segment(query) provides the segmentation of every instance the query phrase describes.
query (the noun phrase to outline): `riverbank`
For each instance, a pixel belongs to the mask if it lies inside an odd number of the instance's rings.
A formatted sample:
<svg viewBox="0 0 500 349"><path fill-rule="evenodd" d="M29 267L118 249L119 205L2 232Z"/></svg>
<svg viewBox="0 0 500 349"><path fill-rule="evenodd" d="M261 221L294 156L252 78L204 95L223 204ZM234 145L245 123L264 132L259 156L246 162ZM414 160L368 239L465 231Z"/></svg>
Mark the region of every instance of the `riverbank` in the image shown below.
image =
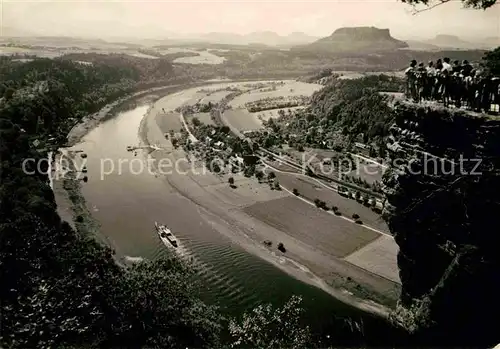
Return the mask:
<svg viewBox="0 0 500 349"><path fill-rule="evenodd" d="M168 86L157 87L132 93L120 98L119 99L108 104L96 113L86 116L72 128L67 136L67 140L66 147L71 147L80 142L83 137L102 122L108 118L109 114L113 112L114 109L125 103L135 99L146 97L154 97L149 95L161 94L181 85L170 85ZM157 99L161 98L161 95L156 95ZM154 103L153 99L150 103Z"/></svg>
<svg viewBox="0 0 500 349"><path fill-rule="evenodd" d="M95 237L99 242L108 246L115 251L116 247L107 237L100 233L100 226L98 221L93 217L91 209L87 205L85 198L82 193L82 182L84 175L77 171L77 163L81 163L81 159L76 150L77 144L92 130L102 122L113 117L115 113L120 107L129 103L148 104L152 104L166 93L181 85L172 85L152 88L127 95L106 105L96 113L86 116L77 124L71 129L67 136L67 143L56 154L53 162L58 163L64 156L69 171L63 175L55 173L55 167L53 173L54 177L53 190L57 207L57 211L63 221L65 221L83 237ZM121 265L125 262L137 262L137 259L123 258L115 257L116 262Z"/></svg>
<svg viewBox="0 0 500 349"><path fill-rule="evenodd" d="M172 173L164 178L180 194L200 206L200 214L221 234L229 237L231 241L249 252L271 263L288 274L301 281L315 286L344 302L365 311L385 317L390 313L389 307L367 299L360 299L357 295L368 295L365 291L360 291L353 280L362 280L371 285L380 285L385 282L343 261L330 258L314 247L292 237L285 232L275 228L245 213L238 200L234 195L246 195L246 201L257 200L261 201L277 199L269 196L267 185L263 184L261 189L253 180L233 175L239 190L228 193L220 193L227 189L227 179L221 179L210 173L199 176L189 171L187 174ZM178 117L174 114L160 114L159 110L172 108L172 101L162 100L142 119L139 131L139 136L144 144L163 144L168 147L169 142L163 135L169 130L160 128L157 118ZM284 243L287 248L286 255L267 248L261 241L265 240ZM174 162L185 155L181 149L171 153L155 152L156 160L167 157ZM388 291L386 287L382 287L369 291L381 294ZM168 120L162 119L161 126L168 128ZM179 120L172 120L170 127L178 124ZM270 198L256 197L255 192ZM332 284L341 287L331 287ZM349 275L355 275L352 279Z"/></svg>

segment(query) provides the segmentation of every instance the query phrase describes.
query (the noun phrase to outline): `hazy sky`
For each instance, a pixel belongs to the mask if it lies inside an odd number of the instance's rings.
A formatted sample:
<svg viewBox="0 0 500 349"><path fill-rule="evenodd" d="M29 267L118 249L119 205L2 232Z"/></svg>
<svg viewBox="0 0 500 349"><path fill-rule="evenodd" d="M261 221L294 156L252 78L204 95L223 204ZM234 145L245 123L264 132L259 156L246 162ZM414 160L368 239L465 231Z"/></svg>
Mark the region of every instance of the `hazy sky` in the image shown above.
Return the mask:
<svg viewBox="0 0 500 349"><path fill-rule="evenodd" d="M500 36L500 6L497 5L487 11L463 9L460 1L449 3L412 16L412 7L394 0L294 1L248 1L240 0L210 1L206 0L190 1L126 1L122 0L82 1L60 1L56 0L44 1L3 0L1 21L4 27L12 27L44 35L69 35L106 37L115 36L140 36L155 37L168 34L169 31L183 33L226 32L244 33L267 30L285 34L295 31L300 31L317 36L325 36L330 34L337 28L345 26L373 26L390 29L393 36L400 38L423 37L432 37L438 34L453 34L465 37L483 37Z"/></svg>

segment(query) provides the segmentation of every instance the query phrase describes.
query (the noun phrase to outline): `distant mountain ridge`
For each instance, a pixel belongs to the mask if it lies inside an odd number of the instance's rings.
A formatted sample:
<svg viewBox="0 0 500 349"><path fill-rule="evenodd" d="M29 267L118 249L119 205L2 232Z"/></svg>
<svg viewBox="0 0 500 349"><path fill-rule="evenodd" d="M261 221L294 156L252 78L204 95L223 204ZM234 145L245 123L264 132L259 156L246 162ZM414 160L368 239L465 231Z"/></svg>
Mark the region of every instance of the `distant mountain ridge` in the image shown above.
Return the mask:
<svg viewBox="0 0 500 349"><path fill-rule="evenodd" d="M197 43L202 42L218 44L243 45L256 44L261 44L269 46L275 46L290 47L296 45L307 44L315 41L319 38L302 32L294 32L287 35L280 35L271 31L258 31L245 34L238 34L227 32L193 33L189 34L171 32L162 30L157 28L147 28L152 35L143 38L131 37L126 40L128 34L122 37L104 36L101 39L108 41L129 41L131 40L135 42L142 40L159 40L169 42L173 44L178 43ZM41 35L40 33L28 32L18 28L8 27L3 27L3 35L4 39L11 37L46 37L46 35ZM91 36L87 40L95 40L97 37ZM55 37L61 35L53 35Z"/></svg>
<svg viewBox="0 0 500 349"><path fill-rule="evenodd" d="M440 47L426 42L415 40L405 40L405 42L409 45L408 49L412 50L425 51L438 51L441 49Z"/></svg>
<svg viewBox="0 0 500 349"><path fill-rule="evenodd" d="M390 51L409 47L407 43L396 39L391 36L389 29L381 29L374 27L344 27L336 30L329 36L318 40L308 45L299 48L301 49L325 51L338 53L347 52L369 52Z"/></svg>
<svg viewBox="0 0 500 349"><path fill-rule="evenodd" d="M500 45L500 37L492 37L486 38L479 40L472 40L474 39L465 40L455 35L443 34L438 34L434 38L426 40L407 40L411 48L427 48L434 47L434 49L443 49L466 50L475 50L492 49Z"/></svg>
<svg viewBox="0 0 500 349"><path fill-rule="evenodd" d="M246 34L238 34L227 32L195 33L177 33L156 28L157 32L154 36L141 38L137 37L128 37L125 32L122 36L106 36L98 39L92 36L88 37L47 35L28 31L18 27L3 26L0 41L4 42L29 40L28 44L42 45L55 42L59 44L73 46L95 44L101 41L109 43L132 43L145 46L205 43L211 44L264 46L311 51L323 51L327 53L372 53L403 49L422 51L457 50L489 50L500 46L500 36L495 36L483 38L461 38L455 35L440 34L431 39L412 38L407 40L400 40L392 37L389 29L382 29L374 27L345 27L337 29L329 36L322 38L315 37L302 32L293 32L287 35L281 35L272 31L258 31Z"/></svg>
<svg viewBox="0 0 500 349"><path fill-rule="evenodd" d="M190 37L193 39L199 38L203 41L207 41L211 43L240 45L257 44L262 44L270 46L291 46L310 43L318 39L317 37L311 36L301 32L294 32L288 35L283 36L271 31L259 31L241 35L239 34L220 32L214 32Z"/></svg>
<svg viewBox="0 0 500 349"><path fill-rule="evenodd" d="M482 44L476 44L463 40L456 35L440 34L441 35L436 35L436 37L430 40L427 40L426 42L439 47L454 48L461 49L482 48Z"/></svg>

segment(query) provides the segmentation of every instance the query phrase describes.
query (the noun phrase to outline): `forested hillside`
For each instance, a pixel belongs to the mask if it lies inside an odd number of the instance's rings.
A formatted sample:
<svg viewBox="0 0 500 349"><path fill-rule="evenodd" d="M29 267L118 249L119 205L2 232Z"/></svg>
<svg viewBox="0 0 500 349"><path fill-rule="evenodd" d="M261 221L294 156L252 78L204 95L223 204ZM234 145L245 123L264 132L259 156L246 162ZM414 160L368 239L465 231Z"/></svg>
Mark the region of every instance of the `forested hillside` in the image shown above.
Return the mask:
<svg viewBox="0 0 500 349"><path fill-rule="evenodd" d="M76 120L86 114L97 111L100 107L132 90L138 80L135 71L130 67L114 67L104 64L88 66L69 61L59 61L47 59L39 59L26 63L16 62L4 57L0 62L0 77L2 81L0 85L0 95L4 95L4 100L11 105L23 104L23 121L20 125L29 133L34 131L37 124L37 116L41 117L45 127L39 130L50 132L55 131L62 126ZM61 111L53 108L56 104L63 109L71 106L72 110ZM62 133L69 129L61 129ZM49 104L43 107L42 103Z"/></svg>
<svg viewBox="0 0 500 349"><path fill-rule="evenodd" d="M63 60L84 62L92 63L92 66L102 67L103 66L112 66L115 70L123 73L142 85L159 81L163 82L180 78L186 78L186 76L176 73L173 66L169 60L165 59L152 59L136 57L124 54L107 54L85 53L75 53L62 56Z"/></svg>
<svg viewBox="0 0 500 349"><path fill-rule="evenodd" d="M383 139L388 135L388 130L394 119L393 111L388 105L389 97L379 92L397 92L402 89L403 83L401 79L384 75L374 75L358 79L346 80L335 78L322 89L315 93L311 98L310 105L306 108L291 115L283 115L276 120L269 121L272 127L281 126L280 134L294 138L294 146L307 146L323 148L327 146L340 146L344 147L358 139L363 142L374 144L383 157L384 147ZM327 139L330 144L322 142Z"/></svg>
<svg viewBox="0 0 500 349"><path fill-rule="evenodd" d="M324 88L313 95L311 105L311 110L314 115L333 121L334 126L342 128L344 133L354 138L359 135L363 135L363 142L377 141L387 135L388 128L392 120L392 114L391 110L387 105L387 97L379 93L382 92L400 92L403 85L401 79L384 75L378 76L371 76L360 79L348 80L335 80Z"/></svg>

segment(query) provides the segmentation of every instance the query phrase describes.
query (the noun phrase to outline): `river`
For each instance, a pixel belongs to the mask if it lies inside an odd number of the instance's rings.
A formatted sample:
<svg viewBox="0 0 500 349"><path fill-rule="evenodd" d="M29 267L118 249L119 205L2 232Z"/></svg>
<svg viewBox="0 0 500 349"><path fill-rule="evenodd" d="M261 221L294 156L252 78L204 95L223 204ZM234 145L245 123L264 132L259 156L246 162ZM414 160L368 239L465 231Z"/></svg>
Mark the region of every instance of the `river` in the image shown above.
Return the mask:
<svg viewBox="0 0 500 349"><path fill-rule="evenodd" d="M139 171L141 161L144 157L140 150L135 157L133 152L127 152L126 147L139 143L138 129L142 119L148 109L148 105L140 105L104 122L87 134L77 148L87 153L88 183L82 183L82 193L93 216L100 223L100 232L119 256L137 257L153 259L168 255L168 251L158 238L154 228L154 221L165 222L175 233L180 242L182 254L193 258L202 268L200 276L207 286L203 290L203 296L207 302L219 305L225 314L234 316L261 303L270 303L281 305L294 294L302 296L308 322L317 333L331 334L344 344L349 344L352 336L340 319L349 318L363 322L366 339L373 344L388 345L387 336L395 334L394 330L383 320L342 303L318 288L298 281L271 264L246 251L218 232L196 204L178 194L165 180L145 171ZM101 167L110 166L111 162L115 165L114 172L101 178ZM124 165L116 168L120 162Z"/></svg>

